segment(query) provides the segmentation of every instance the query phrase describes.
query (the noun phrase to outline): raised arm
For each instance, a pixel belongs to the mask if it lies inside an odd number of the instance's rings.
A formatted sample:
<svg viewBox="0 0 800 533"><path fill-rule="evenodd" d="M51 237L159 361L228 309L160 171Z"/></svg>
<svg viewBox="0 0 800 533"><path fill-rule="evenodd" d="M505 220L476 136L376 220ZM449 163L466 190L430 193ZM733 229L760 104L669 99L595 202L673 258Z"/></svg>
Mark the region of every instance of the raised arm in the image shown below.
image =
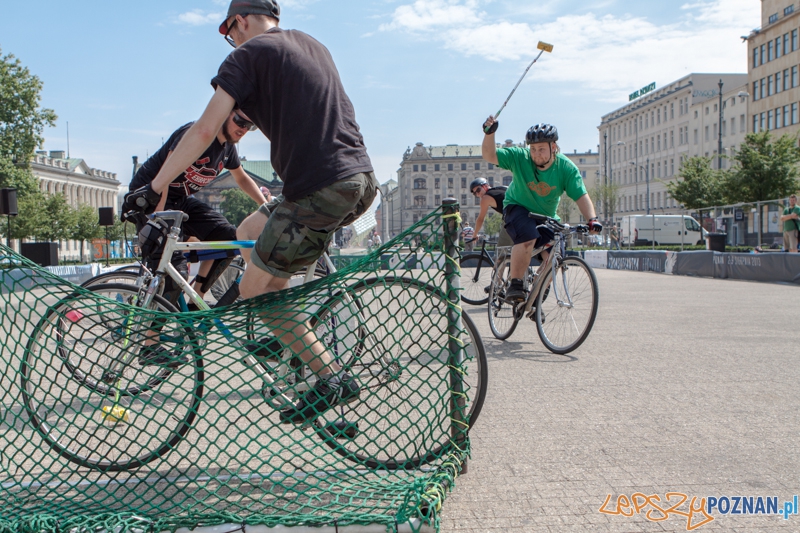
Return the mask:
<svg viewBox="0 0 800 533"><path fill-rule="evenodd" d="M498 164L497 154L496 150L495 133L498 122L491 116L484 122L484 136L482 144L482 155L483 159L496 165ZM491 133L485 133L487 130Z"/></svg>

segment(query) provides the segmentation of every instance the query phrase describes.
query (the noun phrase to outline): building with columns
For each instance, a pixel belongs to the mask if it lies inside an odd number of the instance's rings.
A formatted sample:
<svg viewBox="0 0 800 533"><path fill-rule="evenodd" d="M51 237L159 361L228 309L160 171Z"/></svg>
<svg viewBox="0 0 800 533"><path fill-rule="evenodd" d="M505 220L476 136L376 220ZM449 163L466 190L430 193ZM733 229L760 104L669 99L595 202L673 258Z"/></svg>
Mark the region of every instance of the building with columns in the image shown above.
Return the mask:
<svg viewBox="0 0 800 533"><path fill-rule="evenodd" d="M46 194L63 194L69 204L76 209L81 205L88 205L96 209L100 207L113 207L116 215L118 210L118 197L120 184L115 173L89 167L83 159L67 158L64 151L37 151L31 162L31 170L39 185L40 190ZM79 242L70 240L60 242L59 259L64 260L78 260L81 256Z"/></svg>
<svg viewBox="0 0 800 533"><path fill-rule="evenodd" d="M723 156L732 156L747 134L749 95L747 91L747 74L700 74L694 73L679 79L657 90L651 84L643 94L633 93L629 104L603 116L599 127L600 157L600 179L616 187L616 201L609 207L608 220L617 222L625 215L647 214L654 211L660 214L677 213L681 208L669 195L666 184L677 178L681 163L690 157L701 156L712 158L712 168L729 168L731 162L718 154L721 143Z"/></svg>

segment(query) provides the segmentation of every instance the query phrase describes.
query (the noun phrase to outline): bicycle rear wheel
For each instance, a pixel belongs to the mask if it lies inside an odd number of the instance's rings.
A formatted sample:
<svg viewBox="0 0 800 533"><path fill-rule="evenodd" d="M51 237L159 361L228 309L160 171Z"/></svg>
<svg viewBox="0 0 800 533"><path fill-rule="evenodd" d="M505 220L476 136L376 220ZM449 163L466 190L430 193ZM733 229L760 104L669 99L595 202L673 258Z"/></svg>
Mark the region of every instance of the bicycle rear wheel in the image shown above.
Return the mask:
<svg viewBox="0 0 800 533"><path fill-rule="evenodd" d="M121 283L125 284L136 285L139 278L139 274L130 270L118 270L97 275L82 283L80 287L91 288L97 285L112 283Z"/></svg>
<svg viewBox="0 0 800 533"><path fill-rule="evenodd" d="M346 351L341 354L344 368L354 376L362 389L359 401L327 411L316 423L317 432L326 444L345 458L371 468L399 469L415 467L432 461L447 453L451 444L451 379L449 362L447 301L443 293L435 287L413 279L388 277L363 280L344 290L327 304L317 323L317 335L330 349L334 338ZM483 344L472 320L462 313L462 331L457 342L464 347L462 366L464 389L467 398L465 418L471 426L476 422L485 398L488 372ZM329 429L338 422L358 425L354 436L335 438Z"/></svg>
<svg viewBox="0 0 800 533"><path fill-rule="evenodd" d="M555 270L555 280L551 270L546 273L547 277L536 301L537 308L535 316L538 334L544 345L552 352L558 354L566 354L576 349L585 341L593 326L597 314L599 298L598 285L594 272L584 260L576 257L567 257L562 260Z"/></svg>
<svg viewBox="0 0 800 533"><path fill-rule="evenodd" d="M95 286L96 293L76 292L56 303L38 323L31 334L20 370L21 387L24 404L32 424L46 442L63 457L79 465L103 471L118 471L136 468L169 452L185 435L196 416L203 391L203 372L200 351L192 328L169 317L166 313L176 313L176 308L160 297L154 298L153 311L119 304L133 301L137 288L120 284ZM179 356L186 356L189 362L172 369L153 365L141 367L137 360L144 332L157 332L160 345ZM112 297L113 303L101 296Z"/></svg>
<svg viewBox="0 0 800 533"><path fill-rule="evenodd" d="M462 255L460 260L461 276L461 300L472 305L482 305L487 303L488 299L488 295L486 290L490 285L494 266L491 260L483 254L477 253L468 253Z"/></svg>
<svg viewBox="0 0 800 533"><path fill-rule="evenodd" d="M520 314L519 307L524 306L524 302L515 305L505 301L505 290L507 286L507 279L510 267L507 261L506 263L497 266L497 271L492 278L489 292L488 305L488 315L490 327L493 334L497 339L502 340L509 338L516 328L520 318Z"/></svg>

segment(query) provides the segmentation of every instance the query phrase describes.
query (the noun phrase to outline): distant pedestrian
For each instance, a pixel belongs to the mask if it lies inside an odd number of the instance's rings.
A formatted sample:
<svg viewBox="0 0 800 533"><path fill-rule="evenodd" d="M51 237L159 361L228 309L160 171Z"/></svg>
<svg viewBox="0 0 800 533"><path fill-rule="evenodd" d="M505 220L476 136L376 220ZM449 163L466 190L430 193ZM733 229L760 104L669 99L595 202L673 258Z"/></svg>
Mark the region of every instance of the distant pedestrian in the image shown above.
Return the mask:
<svg viewBox="0 0 800 533"><path fill-rule="evenodd" d="M793 193L789 198L789 206L783 210L783 216L779 217L783 224L783 235L784 249L795 254L798 250L798 230L800 230L800 207L797 206L797 196Z"/></svg>
<svg viewBox="0 0 800 533"><path fill-rule="evenodd" d="M610 240L611 248L614 249L620 250L619 233L616 224L614 224L611 229L610 234Z"/></svg>
<svg viewBox="0 0 800 533"><path fill-rule="evenodd" d="M474 247L474 241L473 243L474 234L474 230L468 222L461 232L462 239L464 240L465 251L472 251Z"/></svg>
<svg viewBox="0 0 800 533"><path fill-rule="evenodd" d="M381 246L382 244L382 240L379 234L374 235L373 244L376 248Z"/></svg>

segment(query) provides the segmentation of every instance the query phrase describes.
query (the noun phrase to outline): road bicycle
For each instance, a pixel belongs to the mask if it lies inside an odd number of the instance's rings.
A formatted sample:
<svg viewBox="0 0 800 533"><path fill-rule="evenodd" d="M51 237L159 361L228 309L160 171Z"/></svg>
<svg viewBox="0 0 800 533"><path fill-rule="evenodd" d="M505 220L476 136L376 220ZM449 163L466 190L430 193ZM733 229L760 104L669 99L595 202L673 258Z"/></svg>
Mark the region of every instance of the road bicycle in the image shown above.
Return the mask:
<svg viewBox="0 0 800 533"><path fill-rule="evenodd" d="M582 258L566 255L566 238L575 233L588 234L589 229L586 225L568 226L548 217L540 217L530 213L531 218L543 221L540 226L550 229L555 234L552 242L533 251L533 257L546 250L550 251L548 258L539 269L529 266L523 281L527 296L523 302L507 302L505 296L510 268L510 255L497 261L490 286L488 301L488 316L491 330L495 337L502 340L509 338L522 318L526 317L535 322L540 339L551 352L558 354L566 354L576 349L585 341L593 326L597 313L599 296L597 279L592 269Z"/></svg>
<svg viewBox="0 0 800 533"><path fill-rule="evenodd" d="M168 454L188 436L201 408L207 377L202 352L211 343L223 344L229 356L241 362L255 397L266 402L275 413L293 404L300 395L312 388L317 378L285 350L271 358L256 358L233 331L251 330L259 309L245 301L222 320L218 314L205 312L209 307L169 262L173 251L253 247L250 241L187 243L178 242L184 213L173 211L150 215L171 225L159 266L150 280L141 284L108 283L77 290L50 307L31 333L20 370L23 403L34 428L57 453L76 464L101 471L123 471L137 468ZM459 444L451 441L452 416L472 427L480 412L486 394L487 370L485 350L473 321L462 313L460 330L452 328L452 304L441 289L419 280L393 275L361 279L345 287L340 287L335 274L326 281L317 280L317 289L288 289L292 307L301 307L307 323L333 356L358 382L362 391L360 401L330 409L305 426L343 458L371 468L404 469L428 463ZM174 280L202 312L183 313L157 293L166 275ZM180 364L139 366L136 362L148 339L166 348ZM450 397L455 409L432 420L409 422L428 398ZM417 338L410 345L390 346L398 332ZM450 382L451 390L432 390ZM463 409L465 396L470 398L468 410Z"/></svg>
<svg viewBox="0 0 800 533"><path fill-rule="evenodd" d="M461 278L461 300L471 305L485 305L488 301L488 291L495 267L495 263L486 250L486 244L496 244L496 242L484 240L481 247L480 252L470 252L462 253L460 258ZM507 253L507 247L498 247L495 252L499 254Z"/></svg>

